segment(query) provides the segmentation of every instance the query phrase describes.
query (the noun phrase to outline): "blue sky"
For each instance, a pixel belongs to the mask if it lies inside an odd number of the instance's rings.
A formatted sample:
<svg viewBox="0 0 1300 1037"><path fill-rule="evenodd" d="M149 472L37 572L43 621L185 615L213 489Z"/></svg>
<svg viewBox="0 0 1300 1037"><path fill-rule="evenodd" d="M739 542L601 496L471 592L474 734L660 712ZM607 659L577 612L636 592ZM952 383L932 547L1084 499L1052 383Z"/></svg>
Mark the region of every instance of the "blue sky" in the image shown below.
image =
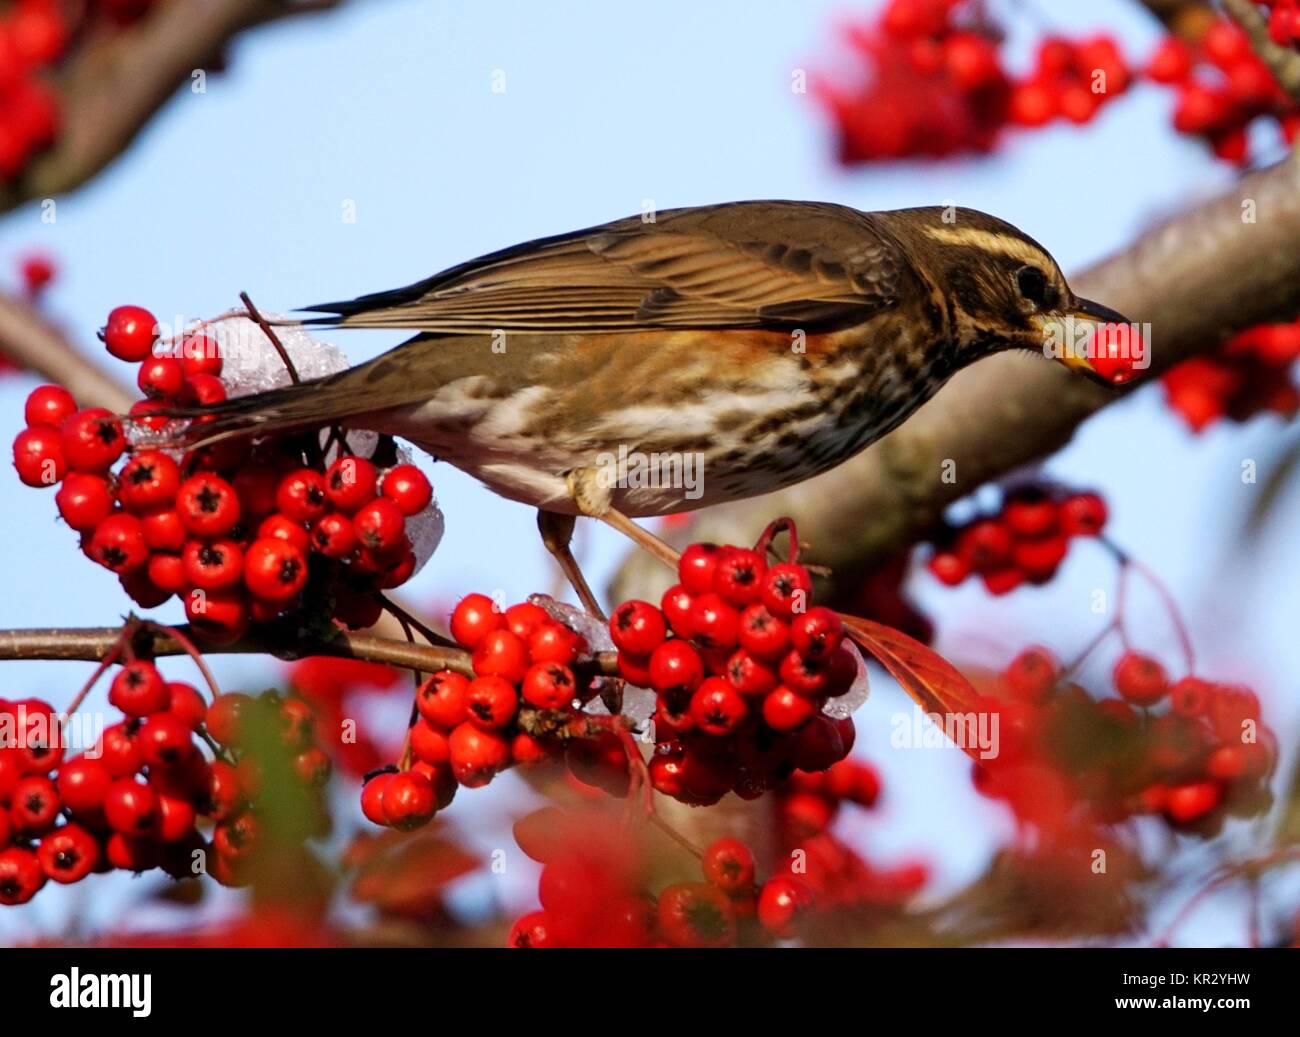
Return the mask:
<svg viewBox="0 0 1300 1037"><path fill-rule="evenodd" d="M831 163L828 131L810 98L790 93L791 71L819 67L833 47L836 20L873 5L836 3L437 3L391 0L259 30L231 48L229 74L209 77L205 94L180 93L126 156L86 189L59 201L57 223L45 226L30 206L0 221L0 272L28 247L48 249L64 267L49 308L87 345L112 305L147 304L164 319L223 311L246 289L264 310L282 310L404 284L492 248L637 212L648 199L658 208L752 197L818 198L871 209L951 202L997 212L1048 245L1068 272L1122 245L1150 219L1224 186L1231 174L1167 130L1170 97L1143 86L1109 108L1086 130L1062 127L1015 139L994 159L845 171ZM1061 479L1104 488L1113 505L1113 536L1164 576L1185 605L1209 675L1256 680L1286 745L1296 723L1295 540L1279 525L1247 556L1232 551L1250 494L1236 475L1242 458L1266 458L1279 442L1280 426L1269 418L1193 439L1164 409L1152 390L1087 425L1049 467ZM888 717L906 702L882 680L864 712L858 749L886 772L886 805L851 825L873 857L887 862L913 853L937 860L940 891L976 874L1007 821L972 795L957 753L903 753L888 749ZM126 610L115 580L79 557L72 533L52 521L53 503L3 475L8 535L0 545L9 591L0 598L0 626L106 625ZM1039 639L1068 654L1087 638L1089 593L1110 583L1105 559L1081 549L1054 585L992 602L977 588L941 592L922 574L913 579L917 595L939 621L942 648L981 662L1001 663L1026 642ZM496 499L461 474L441 466L431 472L448 522L443 546L410 590L417 600L503 587L512 600L552 583L528 509ZM1116 32L1135 59L1150 50L1157 32L1132 0L1057 0L1014 22L1013 47L1022 60L1031 25ZM86 668L77 664L7 664L0 694L69 699ZM511 792L505 784L457 802L462 821L484 847L498 846ZM625 550L617 537L598 529L581 540L597 583ZM18 428L27 379L0 381L0 433L9 438ZM1240 939L1235 914L1210 912L1195 933L1216 943ZM359 361L397 340L374 332L333 337ZM266 670L257 660L220 658L214 668L232 687ZM1173 645L1152 606L1148 648L1162 653ZM72 907L66 902L29 912L49 925ZM501 894L514 907L531 902L524 880Z"/></svg>

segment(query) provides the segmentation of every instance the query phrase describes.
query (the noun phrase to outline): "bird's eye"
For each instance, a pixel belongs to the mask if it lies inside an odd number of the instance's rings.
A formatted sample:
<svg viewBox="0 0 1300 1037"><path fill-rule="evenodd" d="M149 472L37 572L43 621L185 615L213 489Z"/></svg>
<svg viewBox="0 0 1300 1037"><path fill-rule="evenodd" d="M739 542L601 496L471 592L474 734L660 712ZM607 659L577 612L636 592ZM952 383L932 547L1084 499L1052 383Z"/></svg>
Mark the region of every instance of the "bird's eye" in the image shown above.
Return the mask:
<svg viewBox="0 0 1300 1037"><path fill-rule="evenodd" d="M1043 306L1047 301L1050 287L1046 275L1036 267L1026 266L1019 269L1016 275L1018 290L1025 299L1039 307Z"/></svg>

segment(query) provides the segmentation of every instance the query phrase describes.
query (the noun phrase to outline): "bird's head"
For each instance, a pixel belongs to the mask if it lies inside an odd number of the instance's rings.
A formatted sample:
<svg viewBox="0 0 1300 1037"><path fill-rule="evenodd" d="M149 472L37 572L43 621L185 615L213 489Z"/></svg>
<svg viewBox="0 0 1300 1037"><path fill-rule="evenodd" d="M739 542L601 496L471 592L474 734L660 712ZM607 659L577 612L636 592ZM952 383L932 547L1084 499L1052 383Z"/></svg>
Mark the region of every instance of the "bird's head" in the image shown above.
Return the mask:
<svg viewBox="0 0 1300 1037"><path fill-rule="evenodd" d="M1092 334L1099 325L1131 326L1129 320L1111 308L1074 295L1056 261L1041 245L1009 223L975 210L955 208L931 208L898 211L900 229L923 271L945 297L960 358L967 362L992 352L1014 348L1038 352L1101 384L1114 385L1133 377L1133 365L1097 357L1089 346Z"/></svg>

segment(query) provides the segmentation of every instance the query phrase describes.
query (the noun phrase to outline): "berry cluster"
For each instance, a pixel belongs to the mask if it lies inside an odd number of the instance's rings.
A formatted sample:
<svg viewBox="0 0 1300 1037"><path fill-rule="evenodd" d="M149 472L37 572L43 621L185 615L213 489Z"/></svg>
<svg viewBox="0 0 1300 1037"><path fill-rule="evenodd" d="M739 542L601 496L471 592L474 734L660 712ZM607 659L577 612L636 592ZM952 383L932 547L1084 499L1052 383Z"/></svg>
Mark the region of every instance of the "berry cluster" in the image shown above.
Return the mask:
<svg viewBox="0 0 1300 1037"><path fill-rule="evenodd" d="M1217 157L1242 165L1249 160L1248 126L1259 117L1276 118L1289 142L1300 129L1300 108L1284 93L1266 64L1257 57L1247 36L1233 21L1223 18L1210 20L1194 43L1173 35L1166 37L1152 54L1146 72L1149 79L1175 89L1177 97L1172 124L1179 133L1205 138Z"/></svg>
<svg viewBox="0 0 1300 1037"><path fill-rule="evenodd" d="M1079 125L1089 123L1107 102L1121 96L1130 86L1133 76L1114 39L1103 34L1078 42L1058 37L1049 37L1040 42L1033 71L1025 79L1015 82L1008 112L1011 123L1030 128L1042 127L1055 120L1063 120Z"/></svg>
<svg viewBox="0 0 1300 1037"><path fill-rule="evenodd" d="M113 310L101 335L112 356L139 365L137 383L146 397L134 404L127 422L103 408L78 409L70 393L56 385L39 386L26 400L26 427L14 440L14 464L23 483L36 487L60 484L55 499L61 518L80 535L84 554L119 575L124 589L142 608L153 608L178 594L197 633L218 644L238 640L250 622L268 622L309 602L333 604L331 616L354 628L374 624L381 607L375 592L402 585L418 565L407 532L407 521L431 506L432 490L427 478L412 464L393 464L382 471L378 460L352 454L340 432L331 462L314 436L228 442L180 455L166 448L170 406L218 403L226 397L221 349L203 333L186 336L174 350L158 342L154 315L139 307L125 306Z"/></svg>
<svg viewBox="0 0 1300 1037"><path fill-rule="evenodd" d="M1272 40L1280 46L1295 46L1300 43L1300 0L1259 0L1269 8L1269 33Z"/></svg>
<svg viewBox="0 0 1300 1037"><path fill-rule="evenodd" d="M833 915L838 909L870 907L897 907L920 890L928 879L928 870L918 862L882 869L871 864L829 831L842 806L847 803L870 809L880 795L880 779L873 766L848 758L822 773L797 772L774 794L776 846L776 861L812 891L818 911Z"/></svg>
<svg viewBox="0 0 1300 1037"><path fill-rule="evenodd" d="M580 717L576 706L596 694L586 640L536 604L525 601L501 611L490 597L473 593L461 600L451 615L451 631L457 642L472 653L472 678L446 669L429 677L416 691L416 717L409 730L402 768L388 767L369 776L360 796L363 814L374 823L406 830L421 826L451 802L458 786L486 786L498 772L516 764L528 764L563 754L575 775L616 795L628 793L628 756L616 732L591 730L589 718Z"/></svg>
<svg viewBox="0 0 1300 1037"><path fill-rule="evenodd" d="M1004 672L990 704L1000 717L1000 748L997 757L976 765L976 786L984 794L1008 801L1022 819L1045 827L1067 825L1080 804L1097 820L1114 823L1136 815L1160 815L1175 828L1206 835L1216 833L1227 814L1243 816L1258 814L1277 755L1273 734L1261 723L1258 699L1249 690L1189 676L1172 682L1159 661L1131 650L1121 654L1111 678L1118 697L1094 700L1067 679L1055 658L1044 648L1028 648Z"/></svg>
<svg viewBox="0 0 1300 1037"><path fill-rule="evenodd" d="M1193 431L1200 432L1221 417L1243 422L1260 413L1274 413L1290 418L1300 409L1300 390L1292 380L1292 370L1300 353L1300 322L1286 324L1260 325L1241 332L1229 339L1213 354L1189 359L1166 372L1162 379L1168 404L1182 416Z"/></svg>
<svg viewBox="0 0 1300 1037"><path fill-rule="evenodd" d="M848 755L854 740L854 724L845 712L837 720L822 710L828 701L847 694L858 680L860 657L846 638L839 616L825 607L807 607L813 584L807 569L793 561L769 566L762 550L699 543L689 546L679 559L678 582L663 595L660 609L644 601L626 601L611 614L610 629L621 675L631 684L655 691L655 752L648 767L654 788L686 803L707 806L731 791L744 798L754 799L797 769L820 772Z"/></svg>
<svg viewBox="0 0 1300 1037"><path fill-rule="evenodd" d="M844 86L826 81L815 82L817 96L834 121L839 137L839 160L845 164L915 157L938 158L967 151L990 152L1007 117L1011 83L1002 68L995 36L986 26L974 24L965 29L956 22L963 0L889 0L874 24L848 28L847 44L867 71L858 83Z"/></svg>
<svg viewBox="0 0 1300 1037"><path fill-rule="evenodd" d="M45 73L63 54L68 42L69 30L60 5L54 0L21 0L11 8L0 13L0 182L16 178L35 155L52 144L57 137L60 120L59 106L55 93L45 80Z"/></svg>
<svg viewBox="0 0 1300 1037"><path fill-rule="evenodd" d="M754 855L748 845L734 838L720 838L704 850L700 864L702 880L672 883L655 894L648 892L644 866L646 856L633 840L597 816L547 807L517 822L514 831L521 850L544 866L538 883L541 908L516 920L507 937L508 946L516 948L580 947L663 947L712 948L768 942L793 936L799 921L816 903L810 887L795 876L778 876L759 882Z"/></svg>
<svg viewBox="0 0 1300 1037"><path fill-rule="evenodd" d="M1007 493L998 512L977 517L958 527L948 527L940 537L928 564L931 573L945 585L956 586L972 575L979 575L989 593L1004 595L1026 583L1039 584L1049 582L1066 557L1071 537L1095 537L1100 534L1108 517L1105 502L1093 492L1066 493L1038 486L1024 486Z"/></svg>
<svg viewBox="0 0 1300 1037"><path fill-rule="evenodd" d="M260 759L239 749L254 713L278 737L303 787L317 797L330 772L330 758L313 743L313 714L303 700L226 694L209 706L192 685L167 681L152 662L138 659L125 663L112 678L108 701L124 718L105 729L94 749L66 758L62 717L47 703L33 699L11 702L0 700L0 730L9 733L0 747L0 903L11 905L29 901L47 881L72 884L92 873L119 869L138 873L160 867L177 879L207 872L224 884L240 884L242 868L255 851L260 824L249 804L260 780ZM210 760L201 749L201 739L214 746L218 755Z"/></svg>

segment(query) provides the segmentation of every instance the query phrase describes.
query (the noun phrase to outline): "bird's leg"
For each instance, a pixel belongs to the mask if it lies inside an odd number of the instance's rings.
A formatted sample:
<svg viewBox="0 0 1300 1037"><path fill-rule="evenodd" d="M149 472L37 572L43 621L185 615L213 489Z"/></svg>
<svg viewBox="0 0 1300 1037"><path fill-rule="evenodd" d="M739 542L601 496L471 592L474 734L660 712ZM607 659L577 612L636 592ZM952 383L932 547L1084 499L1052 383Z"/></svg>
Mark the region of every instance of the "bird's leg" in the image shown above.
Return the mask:
<svg viewBox="0 0 1300 1037"><path fill-rule="evenodd" d="M635 544L647 551L671 569L676 570L681 554L664 541L635 523L631 518L612 508L599 518L608 525L632 539Z"/></svg>
<svg viewBox="0 0 1300 1037"><path fill-rule="evenodd" d="M672 569L677 569L680 554L661 539L639 526L623 513L612 507L612 491L603 484L594 469L587 468L571 470L565 478L573 500L581 513L587 516L598 519L627 536L637 545Z"/></svg>
<svg viewBox="0 0 1300 1037"><path fill-rule="evenodd" d="M554 558L588 612L603 621L607 618L596 599L571 550L570 544L577 517L538 509L537 524L544 546Z"/></svg>

